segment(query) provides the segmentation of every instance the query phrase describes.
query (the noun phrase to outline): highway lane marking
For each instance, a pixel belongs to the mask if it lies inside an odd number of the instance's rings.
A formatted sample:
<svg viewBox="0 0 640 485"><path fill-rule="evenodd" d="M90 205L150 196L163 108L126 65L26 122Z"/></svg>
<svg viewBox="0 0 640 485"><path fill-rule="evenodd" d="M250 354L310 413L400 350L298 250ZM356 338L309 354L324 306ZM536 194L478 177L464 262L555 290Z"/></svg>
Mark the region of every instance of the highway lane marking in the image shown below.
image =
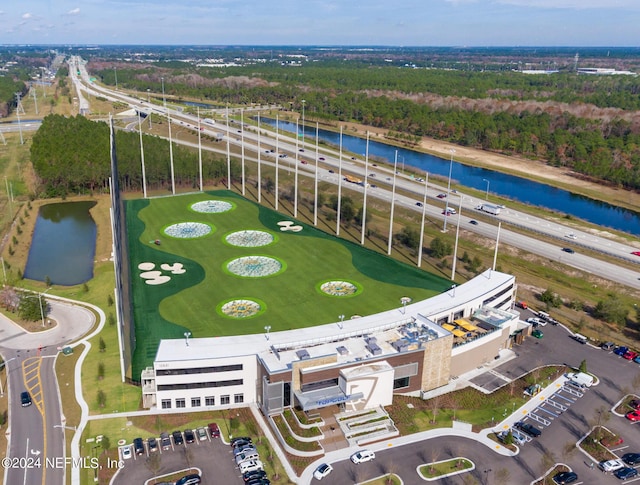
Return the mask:
<svg viewBox="0 0 640 485"><path fill-rule="evenodd" d="M26 389L31 393L33 402L36 407L42 416L43 456L47 457L47 434L46 415L44 401L44 396L42 386L41 371L42 357L29 357L22 362L23 375L23 379ZM46 484L46 467L42 467L42 484ZM26 471L25 473L25 482L26 480Z"/></svg>

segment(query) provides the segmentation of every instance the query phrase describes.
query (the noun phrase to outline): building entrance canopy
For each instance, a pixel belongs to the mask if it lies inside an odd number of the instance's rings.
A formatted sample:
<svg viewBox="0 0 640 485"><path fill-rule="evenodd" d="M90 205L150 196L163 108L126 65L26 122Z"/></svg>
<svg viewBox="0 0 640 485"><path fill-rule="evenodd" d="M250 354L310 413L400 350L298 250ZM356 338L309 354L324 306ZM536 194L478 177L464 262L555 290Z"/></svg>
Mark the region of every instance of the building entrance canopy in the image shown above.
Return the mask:
<svg viewBox="0 0 640 485"><path fill-rule="evenodd" d="M335 386L302 393L298 391L294 393L299 404L304 411L307 411L332 405L336 405L355 400L363 399L364 394L360 392L348 395L347 395L337 386Z"/></svg>

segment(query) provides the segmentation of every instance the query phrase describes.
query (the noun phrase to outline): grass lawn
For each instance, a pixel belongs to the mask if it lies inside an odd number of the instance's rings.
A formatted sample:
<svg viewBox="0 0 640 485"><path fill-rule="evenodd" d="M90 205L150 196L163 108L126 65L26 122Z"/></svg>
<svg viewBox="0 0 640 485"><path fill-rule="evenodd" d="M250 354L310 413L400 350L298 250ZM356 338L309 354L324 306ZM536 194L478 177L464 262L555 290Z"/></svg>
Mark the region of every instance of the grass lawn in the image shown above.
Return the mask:
<svg viewBox="0 0 640 485"><path fill-rule="evenodd" d="M137 343L133 376L152 363L159 340L163 338L181 338L187 329L196 337L206 337L258 333L268 324L275 331L307 327L337 321L340 314L348 316L372 314L399 307L401 298L406 296L416 301L428 298L450 288L448 280L392 259L356 244L330 236L302 222L295 223L303 229L298 232L280 230L279 222L292 219L227 191L205 193L127 202L127 225ZM227 269L228 262L246 256L262 256L274 259L279 270L265 277L238 276ZM236 247L224 239L231 233L245 230L264 231L274 239L270 244L258 247ZM164 231L169 226L185 222L196 222L211 228L211 232L201 237L191 238L170 237ZM251 300L260 304L260 311L252 317L228 317L221 309L221 305L232 300ZM355 294L340 297L327 295L319 287L327 281L346 281L356 288ZM229 202L232 207L230 211L218 213L202 213L190 209L193 203L210 200ZM165 284L149 285L141 276L147 269L139 269L140 263L150 263L149 268L171 278ZM187 272L174 274L160 265L181 263ZM254 271L260 267L250 264L248 269Z"/></svg>

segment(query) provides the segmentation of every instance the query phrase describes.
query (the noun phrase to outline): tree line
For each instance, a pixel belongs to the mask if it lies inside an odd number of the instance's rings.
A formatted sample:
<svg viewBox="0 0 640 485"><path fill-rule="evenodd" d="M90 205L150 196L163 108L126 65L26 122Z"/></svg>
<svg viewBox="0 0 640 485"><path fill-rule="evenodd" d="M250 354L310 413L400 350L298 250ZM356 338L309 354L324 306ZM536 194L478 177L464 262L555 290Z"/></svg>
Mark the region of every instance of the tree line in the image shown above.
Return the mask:
<svg viewBox="0 0 640 485"><path fill-rule="evenodd" d="M48 115L34 136L31 148L31 159L39 184L39 197L63 197L69 194L101 192L107 191L110 174L109 126L105 123L91 121L82 116L66 117L59 115ZM121 188L126 191L142 190L142 170L139 133L135 132L116 131L117 157ZM144 156L147 187L153 189L170 187L171 177L168 140L148 135L143 135ZM199 183L199 161L197 152L173 145L175 179L176 185L196 188ZM227 161L209 152L202 151L203 180L208 181L219 180L227 175ZM232 163L232 174L238 171L235 163Z"/></svg>

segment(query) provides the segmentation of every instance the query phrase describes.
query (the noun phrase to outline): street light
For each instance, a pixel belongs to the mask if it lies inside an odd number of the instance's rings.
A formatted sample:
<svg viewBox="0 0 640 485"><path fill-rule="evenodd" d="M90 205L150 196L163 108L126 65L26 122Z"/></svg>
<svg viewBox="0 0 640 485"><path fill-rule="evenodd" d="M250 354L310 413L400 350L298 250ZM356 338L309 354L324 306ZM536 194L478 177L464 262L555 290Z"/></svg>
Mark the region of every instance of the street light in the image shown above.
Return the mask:
<svg viewBox="0 0 640 485"><path fill-rule="evenodd" d="M486 194L485 200L488 200L488 196L489 192L490 181L486 179L483 179L483 181L487 183Z"/></svg>
<svg viewBox="0 0 640 485"><path fill-rule="evenodd" d="M265 326L264 328L266 332L266 339L269 340L269 331L271 330L271 326L269 325Z"/></svg>
<svg viewBox="0 0 640 485"><path fill-rule="evenodd" d="M164 87L164 77L161 77L162 87L163 102L163 106L165 109L166 112L166 101Z"/></svg>
<svg viewBox="0 0 640 485"><path fill-rule="evenodd" d="M449 171L448 179L446 203L445 211L444 220L443 232L446 232L447 220L449 213L449 206L450 190L452 170L453 156L455 152L455 149L450 149L451 155Z"/></svg>
<svg viewBox="0 0 640 485"><path fill-rule="evenodd" d="M306 100L303 99L301 102L302 102L302 145L304 149L304 139L305 119L305 106Z"/></svg>
<svg viewBox="0 0 640 485"><path fill-rule="evenodd" d="M188 340L191 335L192 335L191 332L187 331L188 332L184 332L184 334L186 346L189 346L189 340Z"/></svg>
<svg viewBox="0 0 640 485"><path fill-rule="evenodd" d="M148 87L147 89L146 92L147 90L148 99L148 103L150 103L150 90Z"/></svg>
<svg viewBox="0 0 640 485"><path fill-rule="evenodd" d="M345 316L346 315L343 314L339 315L340 323L338 325L341 330L343 327L343 323Z"/></svg>

